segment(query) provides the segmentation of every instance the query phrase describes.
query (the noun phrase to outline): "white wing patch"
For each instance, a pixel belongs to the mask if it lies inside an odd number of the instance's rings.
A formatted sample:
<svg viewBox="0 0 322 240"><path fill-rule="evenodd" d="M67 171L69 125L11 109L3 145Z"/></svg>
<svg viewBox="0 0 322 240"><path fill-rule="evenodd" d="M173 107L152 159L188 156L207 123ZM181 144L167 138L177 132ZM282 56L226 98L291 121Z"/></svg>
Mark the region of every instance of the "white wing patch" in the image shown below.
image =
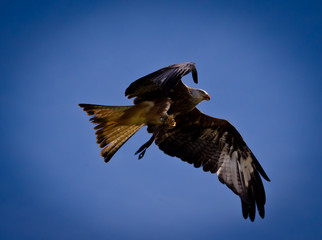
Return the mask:
<svg viewBox="0 0 322 240"><path fill-rule="evenodd" d="M249 186L251 180L251 176L254 170L253 165L252 159L250 153L247 154L245 159L242 154L239 153L240 150L234 150L232 145L229 148L229 144L225 143L222 149L222 151L218 160L218 166L220 166L217 171L217 175L220 181L228 186L237 194L244 192ZM228 133L225 132L221 139L222 143L224 142L226 137Z"/></svg>
<svg viewBox="0 0 322 240"><path fill-rule="evenodd" d="M230 188L234 189L236 193L240 193L243 189L243 185L241 181L239 170L238 155L236 151L233 152L230 156L228 148L228 144L226 144L219 158L219 162L222 162L222 164L218 170L217 173L219 180L223 183L227 184Z"/></svg>
<svg viewBox="0 0 322 240"><path fill-rule="evenodd" d="M239 171L241 171L243 175L245 185L248 187L248 183L250 182L251 178L251 174L253 173L254 169L252 165L252 159L249 154L248 154L246 159L241 158L239 162L240 163L240 167Z"/></svg>

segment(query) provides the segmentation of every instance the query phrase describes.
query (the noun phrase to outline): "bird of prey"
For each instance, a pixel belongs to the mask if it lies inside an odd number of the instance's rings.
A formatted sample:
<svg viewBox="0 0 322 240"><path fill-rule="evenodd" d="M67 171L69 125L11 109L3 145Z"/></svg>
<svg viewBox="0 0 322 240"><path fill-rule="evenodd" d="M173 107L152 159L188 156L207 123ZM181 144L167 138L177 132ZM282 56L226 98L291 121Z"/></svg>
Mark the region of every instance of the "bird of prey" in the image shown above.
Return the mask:
<svg viewBox="0 0 322 240"><path fill-rule="evenodd" d="M182 82L181 78L191 72L194 82L198 83L197 71L194 62L186 62L168 66L145 76L135 81L126 89L125 94L128 98L134 98L134 106L109 106L86 104L79 104L87 114L92 116L91 120L95 125L97 142L102 149L101 154L107 163L121 146L143 126L147 126L147 131L152 134L151 139L138 149L137 153L141 159L148 147L154 142L166 154L177 157L197 168L202 167L205 172L217 173L220 182L227 185L232 191L240 197L243 217L252 221L255 219L256 205L259 214L263 219L265 214L264 206L266 201L265 192L260 175L266 180L271 181L235 127L225 120L212 117L201 112L196 106L204 100L210 100L210 97L206 91L188 87Z"/></svg>

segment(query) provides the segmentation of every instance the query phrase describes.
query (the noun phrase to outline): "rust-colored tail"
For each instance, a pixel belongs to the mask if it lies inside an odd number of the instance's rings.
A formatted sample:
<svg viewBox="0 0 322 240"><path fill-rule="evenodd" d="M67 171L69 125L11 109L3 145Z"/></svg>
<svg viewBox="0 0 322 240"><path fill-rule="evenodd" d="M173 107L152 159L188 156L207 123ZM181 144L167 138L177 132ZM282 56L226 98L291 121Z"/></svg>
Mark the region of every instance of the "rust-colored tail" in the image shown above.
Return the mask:
<svg viewBox="0 0 322 240"><path fill-rule="evenodd" d="M133 125L125 125L120 123L121 118L127 110L130 110L134 106L107 106L87 104L79 104L88 115L93 115L93 117L89 120L98 125L95 127L97 138L97 142L102 149L101 156L103 156L105 162L108 162L122 145L141 128L145 124Z"/></svg>

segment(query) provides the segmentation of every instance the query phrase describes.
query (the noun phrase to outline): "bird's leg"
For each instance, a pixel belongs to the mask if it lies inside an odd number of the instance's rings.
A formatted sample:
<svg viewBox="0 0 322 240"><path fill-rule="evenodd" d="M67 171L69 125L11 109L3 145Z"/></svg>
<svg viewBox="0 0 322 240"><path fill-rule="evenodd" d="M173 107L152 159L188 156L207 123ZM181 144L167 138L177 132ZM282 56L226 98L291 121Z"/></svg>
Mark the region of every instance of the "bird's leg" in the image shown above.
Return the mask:
<svg viewBox="0 0 322 240"><path fill-rule="evenodd" d="M165 126L167 128L172 128L176 126L176 123L174 118L173 115L164 115L160 117L160 120L164 123L156 130L155 130L151 138L136 151L135 155L140 154L138 158L139 159L143 158L146 151L151 145L155 139L160 130L161 126Z"/></svg>
<svg viewBox="0 0 322 240"><path fill-rule="evenodd" d="M139 154L138 160L139 159L143 158L146 151L151 145L155 139L157 135L160 131L161 127L163 128L167 128L167 129L175 127L176 125L175 119L173 115L168 115L167 112L169 110L171 102L171 100L167 99L166 100L163 107L162 105L161 111L158 112L159 116L160 116L160 120L162 123L153 133L152 137L136 151L135 155Z"/></svg>
<svg viewBox="0 0 322 240"><path fill-rule="evenodd" d="M158 113L160 115L160 119L162 123L162 125L166 127L167 128L172 128L176 126L176 123L173 115L168 115L168 112L172 103L172 100L169 98L165 98L160 106Z"/></svg>
<svg viewBox="0 0 322 240"><path fill-rule="evenodd" d="M155 138L155 137L153 134L149 141L142 145L135 154L136 156L139 152L140 154L138 158L139 159L143 158L144 155L147 149L153 142Z"/></svg>
<svg viewBox="0 0 322 240"><path fill-rule="evenodd" d="M153 142L155 138L159 132L159 129L157 129L153 134L151 138L136 151L135 155L139 154L138 160L139 159L143 158L146 151L151 145Z"/></svg>

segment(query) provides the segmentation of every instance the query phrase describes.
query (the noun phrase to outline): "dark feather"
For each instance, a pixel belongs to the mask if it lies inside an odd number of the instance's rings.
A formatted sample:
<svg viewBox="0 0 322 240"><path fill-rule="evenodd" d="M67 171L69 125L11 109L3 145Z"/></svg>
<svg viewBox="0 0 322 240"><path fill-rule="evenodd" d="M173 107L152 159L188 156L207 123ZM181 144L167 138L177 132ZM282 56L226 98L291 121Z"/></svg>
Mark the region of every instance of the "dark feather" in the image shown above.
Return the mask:
<svg viewBox="0 0 322 240"><path fill-rule="evenodd" d="M265 179L269 181L268 177L238 132L228 121L211 117L203 114L197 108L186 114L179 115L176 119L177 124L175 128L161 130L157 136L155 142L163 152L171 156L175 156L197 167L202 167L205 172L217 173L219 180L226 185L236 194L241 198L243 215L246 219L248 216L252 222L255 218L256 206L261 217L264 218L265 193L262 181L260 175Z"/></svg>
<svg viewBox="0 0 322 240"><path fill-rule="evenodd" d="M168 95L172 89L174 89L183 76L187 75L188 73L192 72L193 79L195 83L198 83L197 71L194 63L190 62L184 62L186 63L181 63L168 66L145 76L139 79L134 82L125 90L125 95L129 98L137 97L136 102L140 101L141 98L147 99L153 95L154 99L157 96L162 97L168 96Z"/></svg>

